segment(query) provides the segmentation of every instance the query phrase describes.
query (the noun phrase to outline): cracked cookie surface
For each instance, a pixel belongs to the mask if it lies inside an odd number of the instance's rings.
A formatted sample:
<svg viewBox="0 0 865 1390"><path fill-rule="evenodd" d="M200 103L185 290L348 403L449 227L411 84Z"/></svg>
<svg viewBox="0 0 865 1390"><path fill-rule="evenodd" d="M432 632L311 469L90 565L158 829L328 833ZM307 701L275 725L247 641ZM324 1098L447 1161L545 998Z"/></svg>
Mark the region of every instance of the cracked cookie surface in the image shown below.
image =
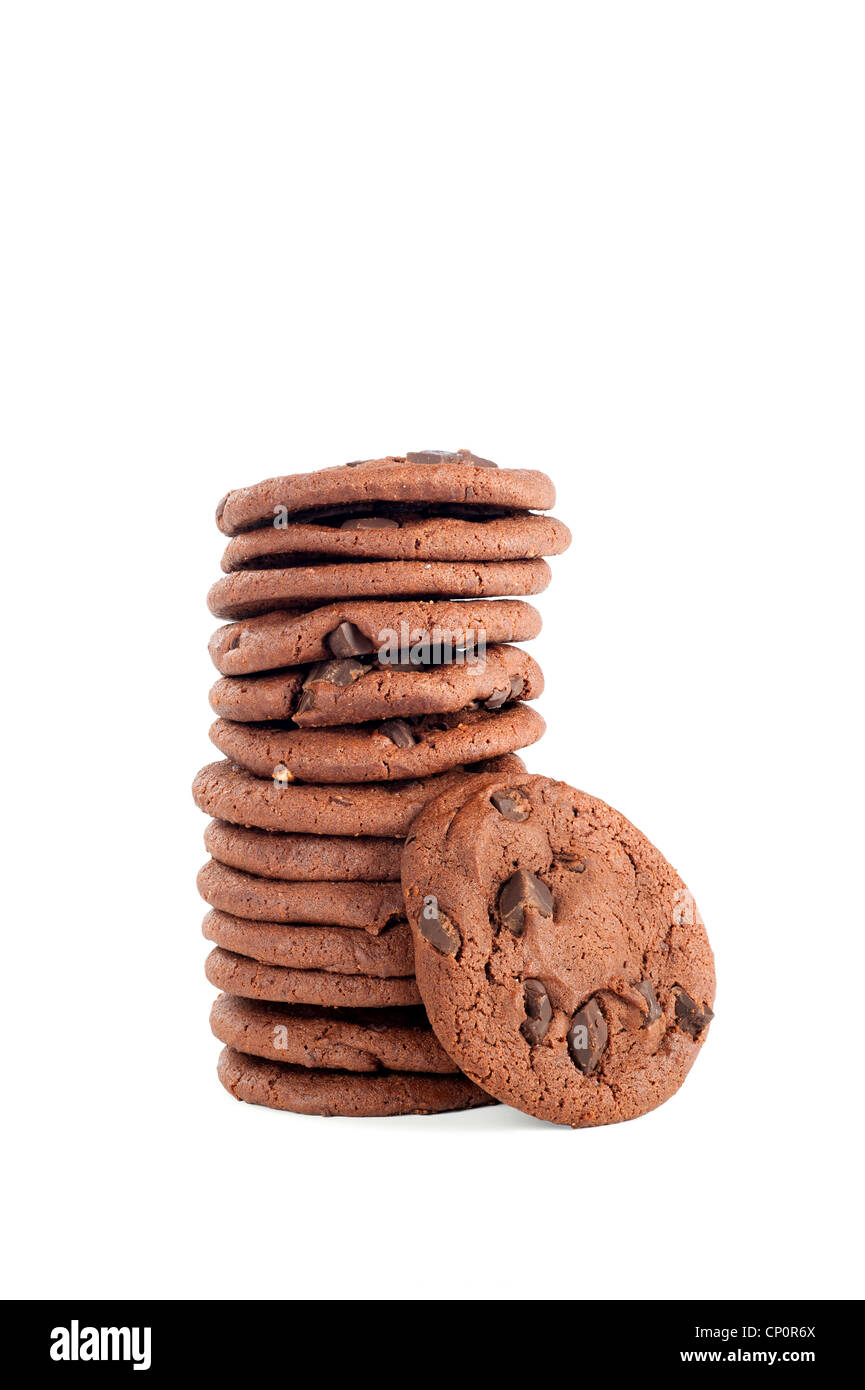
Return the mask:
<svg viewBox="0 0 865 1390"><path fill-rule="evenodd" d="M402 861L403 888L415 942L415 974L430 1020L443 1046L466 1074L497 1098L542 1119L578 1127L611 1123L636 1117L656 1108L681 1086L702 1045L712 1016L715 982L713 958L703 924L686 886L660 853L625 817L598 799L542 776L503 777L475 790L451 789L421 812L407 838Z"/></svg>

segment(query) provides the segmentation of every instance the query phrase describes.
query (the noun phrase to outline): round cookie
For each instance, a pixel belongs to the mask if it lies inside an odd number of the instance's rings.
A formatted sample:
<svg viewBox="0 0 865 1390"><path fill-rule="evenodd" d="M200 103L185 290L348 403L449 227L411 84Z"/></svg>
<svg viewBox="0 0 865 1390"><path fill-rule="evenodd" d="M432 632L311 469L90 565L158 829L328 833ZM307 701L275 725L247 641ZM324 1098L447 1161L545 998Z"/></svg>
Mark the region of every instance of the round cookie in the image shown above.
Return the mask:
<svg viewBox="0 0 865 1390"><path fill-rule="evenodd" d="M276 526L272 524L241 534L229 541L220 563L225 574L248 568L286 568L306 556L331 557L342 560L387 559L431 561L510 561L560 554L568 548L572 538L567 526L554 518L528 513L483 513L471 518L443 515L424 516L405 511L402 504L377 504L373 516L358 503L353 511L333 512L318 518Z"/></svg>
<svg viewBox="0 0 865 1390"><path fill-rule="evenodd" d="M336 1069L354 1072L377 1072L383 1069L453 1075L458 1069L439 1044L422 1008L367 1010L327 1010L301 1005L287 1005L240 998L222 993L214 1002L209 1020L214 1035L226 1045L250 1055L307 1067Z"/></svg>
<svg viewBox="0 0 865 1390"><path fill-rule="evenodd" d="M326 785L282 782L259 778L224 759L207 765L196 775L192 787L194 801L201 810L230 824L273 831L329 836L377 836L403 839L421 807L456 783L465 784L469 773L473 776L517 775L526 771L521 758L511 755L467 768L457 768L435 777L390 783Z"/></svg>
<svg viewBox="0 0 865 1390"><path fill-rule="evenodd" d="M411 649L415 644L435 650L479 647L481 637L487 645L527 641L537 636L542 626L539 610L524 601L513 599L450 602L357 599L301 611L279 610L224 625L210 638L209 651L215 666L223 675L241 675L328 660L365 651L377 651L389 642L415 656Z"/></svg>
<svg viewBox="0 0 865 1390"><path fill-rule="evenodd" d="M300 971L326 971L340 974L392 979L412 977L414 973L413 950L411 932L405 921L399 922L374 936L360 929L337 926L314 925L310 926L253 921L214 910L206 915L202 926L203 935L217 946L260 963Z"/></svg>
<svg viewBox="0 0 865 1390"><path fill-rule="evenodd" d="M309 1068L252 1057L226 1047L219 1058L218 1075L223 1085L236 1099L276 1109L319 1116L380 1117L408 1114L433 1114L493 1104L492 1100L463 1076L431 1075L408 1072L385 1072L373 1075Z"/></svg>
<svg viewBox="0 0 865 1390"><path fill-rule="evenodd" d="M220 990L247 998L289 1003L299 1003L338 1008L345 1007L384 1008L417 1005L422 1001L413 977L376 977L319 970L304 970L265 964L218 946L206 958L205 973L210 983Z"/></svg>
<svg viewBox="0 0 865 1390"><path fill-rule="evenodd" d="M211 613L220 618L239 619L282 608L296 609L299 604L319 604L351 598L391 598L399 596L474 598L542 593L552 578L548 563L542 559L499 562L399 561L334 562L274 569L242 570L224 576L211 587L207 599Z"/></svg>
<svg viewBox="0 0 865 1390"><path fill-rule="evenodd" d="M528 776L488 782L482 790L453 789L423 811L413 826L403 853L403 884L416 947L416 977L435 1033L462 1070L497 1098L540 1118L576 1127L605 1124L637 1117L661 1104L681 1086L705 1038L715 990L713 957L704 928L686 886L656 848L619 813L595 798L548 778Z"/></svg>
<svg viewBox="0 0 865 1390"><path fill-rule="evenodd" d="M205 847L215 860L229 867L261 877L301 882L399 882L402 841L394 839L286 834L232 825L224 821L212 820L206 828L204 836Z"/></svg>
<svg viewBox="0 0 865 1390"><path fill-rule="evenodd" d="M269 479L228 493L218 504L216 515L217 525L228 536L265 524L270 525L281 516L297 516L307 510L386 502L441 504L512 510L548 510L555 504L555 488L547 475L535 470L505 470L464 450L417 452Z"/></svg>
<svg viewBox="0 0 865 1390"><path fill-rule="evenodd" d="M221 677L210 690L210 706L219 717L239 722L255 722L290 719L299 727L320 727L460 711L480 703L493 710L515 699L534 700L543 692L543 675L535 659L516 647L493 645L476 661L425 667L403 667L380 663L374 658L335 658L306 670L291 669L239 677Z"/></svg>
<svg viewBox="0 0 865 1390"><path fill-rule="evenodd" d="M317 882L299 883L251 875L211 860L198 873L198 890L208 905L238 917L259 921L301 924L320 924L361 929L370 935L376 935L393 922L404 919L405 911L399 883Z"/></svg>
<svg viewBox="0 0 865 1390"><path fill-rule="evenodd" d="M343 725L325 729L287 729L275 724L248 724L219 720L210 728L210 739L227 758L261 778L331 784L399 780L428 777L465 765L510 753L536 742L546 729L543 718L528 706L517 702L495 712L483 710L423 717L407 726L408 733L393 728L393 720L384 725Z"/></svg>

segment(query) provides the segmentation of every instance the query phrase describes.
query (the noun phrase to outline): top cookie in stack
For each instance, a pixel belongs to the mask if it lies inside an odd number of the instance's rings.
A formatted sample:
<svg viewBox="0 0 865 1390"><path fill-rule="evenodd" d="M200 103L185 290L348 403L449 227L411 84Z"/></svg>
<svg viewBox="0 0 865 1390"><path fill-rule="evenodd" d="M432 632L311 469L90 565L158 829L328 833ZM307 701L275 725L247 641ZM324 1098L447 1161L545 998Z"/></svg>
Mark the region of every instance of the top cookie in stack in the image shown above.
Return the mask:
<svg viewBox="0 0 865 1390"><path fill-rule="evenodd" d="M220 675L209 696L218 718L210 737L227 759L201 771L194 786L197 803L217 818L206 838L213 861L198 883L211 908L203 930L216 947L208 961L208 977L232 998L214 1012L213 1029L231 1050L220 1066L224 1083L239 1097L316 1113L390 1113L470 1106L489 1102L434 1045L422 1012L414 1022L410 1049L393 1021L393 1008L419 1005L404 907L392 888L401 842L421 807L448 787L523 769L515 752L540 738L545 723L531 706L544 687L535 659L513 644L537 636L541 617L522 597L545 589L551 575L544 556L563 552L571 538L564 524L539 514L555 502L551 480L536 470L506 470L464 451L413 453L269 480L228 494L217 509L217 524L230 539L208 604L215 615L234 620L214 634L209 650ZM283 1060L264 1036L278 1010L319 1009L315 1017L282 1018L295 1048ZM324 1047L339 1017L355 1028L350 1046ZM333 1012L343 1006L392 1011L358 1023ZM365 837L350 861L337 848L341 836ZM357 1041L381 1030L375 1058ZM382 1070L385 1077L345 1076L345 1070ZM389 1057L402 1056L402 1073L390 1071ZM363 1053L363 1064L333 1063ZM373 850L377 837L388 842L384 855ZM384 864L378 884L367 881Z"/></svg>

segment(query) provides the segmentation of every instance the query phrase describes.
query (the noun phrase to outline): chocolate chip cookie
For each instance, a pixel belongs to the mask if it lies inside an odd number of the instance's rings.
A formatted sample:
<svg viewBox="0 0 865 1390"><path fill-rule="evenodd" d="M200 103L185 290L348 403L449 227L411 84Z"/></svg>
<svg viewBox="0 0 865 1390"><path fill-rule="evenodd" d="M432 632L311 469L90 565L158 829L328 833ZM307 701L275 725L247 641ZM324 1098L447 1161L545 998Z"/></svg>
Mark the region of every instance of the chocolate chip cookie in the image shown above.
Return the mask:
<svg viewBox="0 0 865 1390"><path fill-rule="evenodd" d="M364 725L344 725L323 729L298 729L273 723L253 724L219 720L210 729L211 741L228 759L259 777L320 784L370 782L423 778L519 750L537 741L546 729L542 717L527 705L518 702L496 711L480 710Z"/></svg>
<svg viewBox="0 0 865 1390"><path fill-rule="evenodd" d="M198 890L208 904L225 912L252 920L302 924L320 924L358 928L374 936L405 915L400 884L359 882L293 882L253 875L210 860L198 874Z"/></svg>
<svg viewBox="0 0 865 1390"><path fill-rule="evenodd" d="M300 882L399 882L402 841L384 838L289 834L233 825L213 819L206 828L204 836L205 847L215 860L229 867L261 877Z"/></svg>
<svg viewBox="0 0 865 1390"><path fill-rule="evenodd" d="M387 503L437 504L441 507L491 508L508 510L548 510L555 504L555 489L547 475L535 470L503 469L463 449L455 451L426 450L269 479L228 493L217 506L217 526L229 536L263 525L271 525L282 516L303 519L304 512L326 508Z"/></svg>
<svg viewBox="0 0 865 1390"><path fill-rule="evenodd" d="M541 616L535 607L517 598L459 602L358 599L302 611L279 610L221 626L209 641L209 652L216 667L223 675L241 675L375 652L390 645L401 659L439 655L445 651L478 650L482 642L488 645L527 641L537 636L541 629Z"/></svg>
<svg viewBox="0 0 865 1390"><path fill-rule="evenodd" d="M416 504L408 510L404 504L374 504L374 511L364 504L355 504L353 509L335 509L300 521L282 520L237 536L229 542L221 561L225 574L245 569L281 568L304 563L304 558L331 557L338 560L509 561L556 555L566 550L572 538L567 527L556 519L527 512L510 513L477 511L474 516L443 515L440 510L419 516Z"/></svg>
<svg viewBox="0 0 865 1390"><path fill-rule="evenodd" d="M211 587L207 600L211 613L220 618L239 619L283 608L295 610L299 604L318 604L354 598L384 598L420 596L431 598L471 598L537 594L546 589L552 576L548 563L541 558L499 562L469 562L396 560L328 563L272 569L243 570L226 575Z"/></svg>
<svg viewBox="0 0 865 1390"><path fill-rule="evenodd" d="M592 796L546 777L504 777L479 789L453 788L425 809L414 823L404 849L402 872L409 919L414 932L417 982L437 1037L462 1070L495 1097L540 1118L578 1128L635 1118L663 1103L681 1086L704 1041L713 1015L715 980L712 954L699 913L682 880L653 845L619 813Z"/></svg>
<svg viewBox="0 0 865 1390"><path fill-rule="evenodd" d="M409 1072L386 1072L370 1075L310 1068L256 1058L226 1047L219 1058L218 1075L223 1085L236 1099L276 1109L319 1116L371 1117L410 1114L429 1114L473 1108L494 1102L463 1076L431 1075Z"/></svg>
<svg viewBox="0 0 865 1390"><path fill-rule="evenodd" d="M331 659L309 667L237 677L221 677L210 690L210 706L219 717L240 722L291 720L299 727L320 727L460 711L481 705L493 710L517 699L534 700L543 692L543 676L537 661L517 647L492 645L469 661L436 665L383 663L374 653Z"/></svg>
<svg viewBox="0 0 865 1390"><path fill-rule="evenodd" d="M272 831L331 836L374 836L403 838L421 807L454 784L465 782L467 773L478 776L519 774L526 770L522 761L516 754L427 778L385 783L327 785L323 786L256 777L228 760L219 760L204 767L195 777L192 788L194 801L203 812L234 825Z"/></svg>
<svg viewBox="0 0 865 1390"><path fill-rule="evenodd" d="M260 962L216 945L205 961L205 971L208 981L220 990L243 997L277 1002L310 1004L329 1007L396 1007L417 1005L421 1002L415 979L411 977L381 977L325 970L288 968Z"/></svg>
<svg viewBox="0 0 865 1390"><path fill-rule="evenodd" d="M422 1008L367 1010L330 1010L301 1005L286 1005L221 994L213 1004L210 1017L211 1030L222 1043L247 1054L276 1061L314 1068L326 1068L354 1072L405 1071L447 1075L459 1070L438 1043Z"/></svg>
<svg viewBox="0 0 865 1390"><path fill-rule="evenodd" d="M204 937L225 950L260 963L300 971L323 971L388 979L406 978L414 975L413 950L410 930L405 921L399 921L374 935L361 929L339 926L286 924L279 922L254 921L215 910L206 914L202 929Z"/></svg>

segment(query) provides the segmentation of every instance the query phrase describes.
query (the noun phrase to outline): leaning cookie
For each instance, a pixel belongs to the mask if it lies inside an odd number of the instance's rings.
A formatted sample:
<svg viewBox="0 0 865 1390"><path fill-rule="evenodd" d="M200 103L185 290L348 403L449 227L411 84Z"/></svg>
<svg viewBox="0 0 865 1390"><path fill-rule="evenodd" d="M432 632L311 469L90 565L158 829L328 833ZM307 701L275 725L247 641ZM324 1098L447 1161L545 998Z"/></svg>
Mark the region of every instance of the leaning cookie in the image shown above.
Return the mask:
<svg viewBox="0 0 865 1390"><path fill-rule="evenodd" d="M703 1043L711 1020L715 988L713 957L701 919L685 885L656 848L620 814L596 798L544 777L503 778L478 790L452 789L419 815L403 853L403 886L415 940L417 981L436 1035L463 1071L499 1099L540 1118L576 1127L598 1125L634 1118L656 1108L681 1086Z"/></svg>
<svg viewBox="0 0 865 1390"><path fill-rule="evenodd" d="M288 517L300 517L310 509L389 503L412 503L452 505L511 510L547 510L555 504L555 487L544 473L534 470L500 469L491 461L479 458L467 450L449 451L428 450L269 479L228 493L217 506L217 526L229 536Z"/></svg>
<svg viewBox="0 0 865 1390"><path fill-rule="evenodd" d="M413 950L410 930L405 921L396 923L374 936L364 930L339 926L305 925L252 921L214 910L206 915L202 928L203 935L217 946L266 966L275 966L297 971L322 971L386 979L405 979L414 976Z"/></svg>
<svg viewBox="0 0 865 1390"><path fill-rule="evenodd" d="M418 516L404 511L401 504L391 505L379 503L373 515L356 510L326 514L264 527L238 535L229 542L220 563L225 574L248 568L280 568L303 562L303 556L327 556L342 560L507 561L558 555L567 549L572 538L567 527L557 519L526 512L479 514L472 518L442 515Z"/></svg>
<svg viewBox="0 0 865 1390"><path fill-rule="evenodd" d="M219 720L209 729L212 742L232 762L261 778L272 777L318 784L368 782L422 778L517 751L536 742L546 729L543 718L527 705L517 703L493 712L482 710L425 717L412 721L388 721L380 725L344 725L323 729L283 728L276 724L248 724Z"/></svg>
<svg viewBox="0 0 865 1390"><path fill-rule="evenodd" d="M459 1070L438 1043L422 1008L367 1010L328 1010L306 1005L287 1005L221 994L214 1002L210 1016L211 1030L221 1042L239 1051L262 1058L314 1068L328 1068L352 1072L405 1071L452 1075Z"/></svg>
<svg viewBox="0 0 865 1390"><path fill-rule="evenodd" d="M431 1114L472 1108L492 1104L491 1098L465 1078L458 1075L429 1075L407 1072L386 1072L370 1075L310 1068L255 1058L226 1047L219 1058L218 1075L223 1085L236 1099L274 1109L319 1116L378 1117L413 1114Z"/></svg>
<svg viewBox="0 0 865 1390"><path fill-rule="evenodd" d="M206 599L211 612L217 617L231 619L245 618L281 608L293 610L300 604L320 604L354 598L384 598L421 596L429 598L478 598L536 594L546 589L552 576L548 563L540 559L499 562L424 562L411 560L342 562L259 570L244 570L226 575L212 586Z"/></svg>
<svg viewBox="0 0 865 1390"><path fill-rule="evenodd" d="M213 663L223 675L240 675L377 652L394 652L398 658L447 660L454 652L479 649L482 643L488 645L527 641L537 636L541 629L541 615L535 607L516 598L469 601L378 600L356 599L300 611L283 609L223 625L212 637L208 646Z"/></svg>
<svg viewBox="0 0 865 1390"><path fill-rule="evenodd" d="M251 920L331 925L357 928L375 936L393 922L405 917L400 884L359 882L293 882L252 875L211 860L200 869L197 882L200 894L211 907Z"/></svg>
<svg viewBox="0 0 865 1390"><path fill-rule="evenodd" d="M421 1002L415 979L411 977L376 977L355 972L349 973L327 970L289 968L260 962L216 945L207 958L205 964L206 977L217 989L243 997L277 1002L309 1004L333 1008L352 1007L372 1008L412 1006Z"/></svg>
<svg viewBox="0 0 865 1390"><path fill-rule="evenodd" d="M295 669L238 677L221 677L210 690L211 709L222 718L243 722L291 719L299 727L320 727L461 711L479 703L492 710L516 699L535 700L543 691L543 674L534 659L516 646L492 646L474 661L434 666L393 666L369 656L335 658L300 671Z"/></svg>

